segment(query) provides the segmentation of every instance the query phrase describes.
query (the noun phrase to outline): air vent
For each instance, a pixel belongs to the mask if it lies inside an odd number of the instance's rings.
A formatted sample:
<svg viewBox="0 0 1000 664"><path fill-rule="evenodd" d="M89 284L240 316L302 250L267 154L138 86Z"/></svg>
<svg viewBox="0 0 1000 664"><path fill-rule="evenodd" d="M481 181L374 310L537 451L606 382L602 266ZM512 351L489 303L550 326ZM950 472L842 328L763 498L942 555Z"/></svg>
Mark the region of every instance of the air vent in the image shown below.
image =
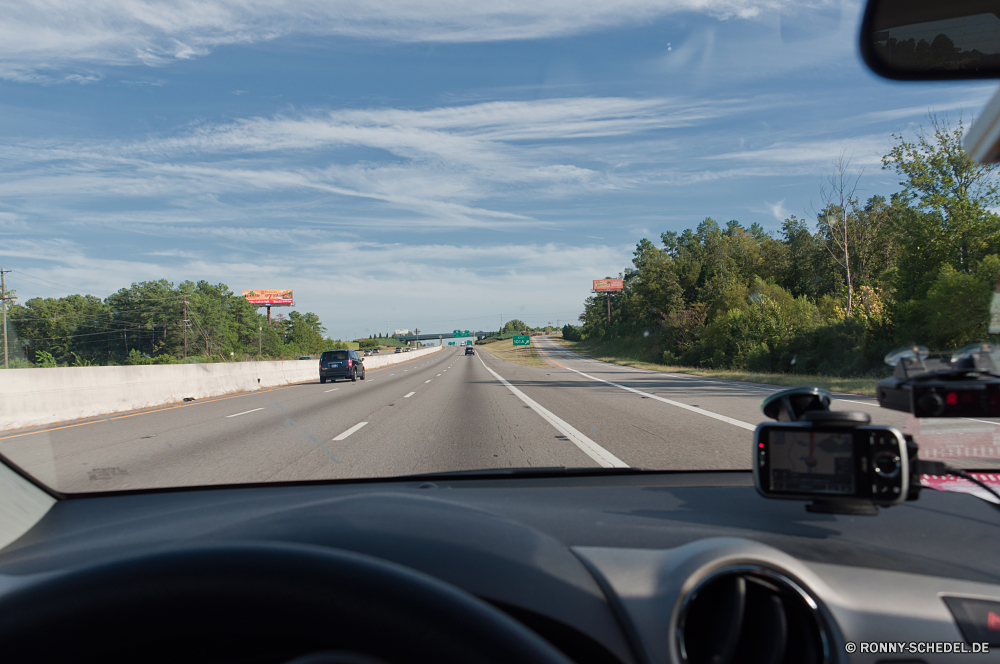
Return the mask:
<svg viewBox="0 0 1000 664"><path fill-rule="evenodd" d="M776 572L755 566L740 566L721 570L703 580L684 600L678 622L678 643L682 660L690 664L822 664L828 660L828 640L820 613L814 600L796 583Z"/></svg>

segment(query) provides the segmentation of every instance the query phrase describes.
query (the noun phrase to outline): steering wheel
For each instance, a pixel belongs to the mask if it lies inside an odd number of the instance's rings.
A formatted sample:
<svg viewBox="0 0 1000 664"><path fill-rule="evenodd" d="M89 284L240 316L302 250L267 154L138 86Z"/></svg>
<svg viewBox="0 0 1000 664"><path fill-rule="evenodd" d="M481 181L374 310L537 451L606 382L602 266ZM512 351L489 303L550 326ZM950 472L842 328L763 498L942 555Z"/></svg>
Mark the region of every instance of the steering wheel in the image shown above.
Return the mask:
<svg viewBox="0 0 1000 664"><path fill-rule="evenodd" d="M136 556L63 573L0 596L0 651L5 662L132 662L205 662L350 664L407 662L570 664L568 659L547 642L499 610L458 589L414 570L364 555L306 545L248 544L192 548Z"/></svg>

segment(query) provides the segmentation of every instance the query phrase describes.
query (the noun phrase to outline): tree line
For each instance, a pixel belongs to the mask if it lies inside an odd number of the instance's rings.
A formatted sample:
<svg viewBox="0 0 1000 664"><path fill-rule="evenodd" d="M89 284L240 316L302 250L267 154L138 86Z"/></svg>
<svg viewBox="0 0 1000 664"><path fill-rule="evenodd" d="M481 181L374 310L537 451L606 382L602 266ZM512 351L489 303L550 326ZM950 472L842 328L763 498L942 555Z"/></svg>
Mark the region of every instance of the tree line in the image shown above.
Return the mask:
<svg viewBox="0 0 1000 664"><path fill-rule="evenodd" d="M881 168L897 173L902 190L888 196L857 197L864 172L851 171L849 158L841 157L820 189L821 208L808 220L790 216L777 232L766 232L758 223L746 227L734 220L723 225L708 217L694 229L661 233L659 245L645 238L637 244L631 265L622 272L624 291L610 295L611 322L603 293L587 298L579 326L565 326L563 335L570 340L588 340L663 364L762 371L864 376L885 374L884 355L895 347L917 343L942 352L987 339L990 302L1000 274L1000 217L992 211L1000 205L995 166L975 163L961 147L963 126L932 115L929 130L921 130L912 142L895 133Z"/></svg>
<svg viewBox="0 0 1000 664"><path fill-rule="evenodd" d="M176 284L162 280L135 283L103 299L92 295L71 295L59 298L33 298L9 308L8 320L22 356L21 366L67 366L165 364L189 361L218 361L291 358L337 348L345 348L347 344L324 337L326 330L316 314L294 311L276 316L271 322L245 299L222 284L186 281Z"/></svg>

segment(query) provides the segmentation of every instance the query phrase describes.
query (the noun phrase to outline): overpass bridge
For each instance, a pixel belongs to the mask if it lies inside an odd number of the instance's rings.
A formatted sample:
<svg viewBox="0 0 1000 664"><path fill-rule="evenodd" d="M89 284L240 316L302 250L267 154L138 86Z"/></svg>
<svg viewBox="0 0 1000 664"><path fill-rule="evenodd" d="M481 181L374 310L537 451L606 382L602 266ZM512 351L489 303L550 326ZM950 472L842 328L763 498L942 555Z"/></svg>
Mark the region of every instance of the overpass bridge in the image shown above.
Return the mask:
<svg viewBox="0 0 1000 664"><path fill-rule="evenodd" d="M473 337L477 340L481 340L489 336L492 333L481 331L469 331L469 333L456 334L455 335L454 331L445 333L424 333L417 335L399 335L395 338L408 342L413 341L420 341L437 340L442 341L446 339L459 338L468 338Z"/></svg>

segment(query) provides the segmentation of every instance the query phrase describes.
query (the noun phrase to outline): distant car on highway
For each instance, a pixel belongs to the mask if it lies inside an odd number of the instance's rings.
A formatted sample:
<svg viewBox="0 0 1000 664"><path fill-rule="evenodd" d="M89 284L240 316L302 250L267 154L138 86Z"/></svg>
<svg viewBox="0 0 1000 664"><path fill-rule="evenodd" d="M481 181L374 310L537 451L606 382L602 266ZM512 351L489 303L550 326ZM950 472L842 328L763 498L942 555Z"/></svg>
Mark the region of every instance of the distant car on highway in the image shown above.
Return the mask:
<svg viewBox="0 0 1000 664"><path fill-rule="evenodd" d="M397 346L394 351L394 353L399 353L403 352L403 348L398 346Z"/></svg>
<svg viewBox="0 0 1000 664"><path fill-rule="evenodd" d="M364 351L364 356L371 356L373 353L373 351L369 349Z"/></svg>
<svg viewBox="0 0 1000 664"><path fill-rule="evenodd" d="M465 350L465 355L473 355L475 354L475 350L473 346L466 345Z"/></svg>
<svg viewBox="0 0 1000 664"><path fill-rule="evenodd" d="M300 360L313 360L314 358L313 356L309 355L305 356L301 356L297 359Z"/></svg>
<svg viewBox="0 0 1000 664"><path fill-rule="evenodd" d="M365 379L365 371L362 358L355 350L331 350L322 353L319 364L319 375L321 383L325 383L328 379L333 383L338 378L350 379L355 382L359 377L363 380Z"/></svg>

